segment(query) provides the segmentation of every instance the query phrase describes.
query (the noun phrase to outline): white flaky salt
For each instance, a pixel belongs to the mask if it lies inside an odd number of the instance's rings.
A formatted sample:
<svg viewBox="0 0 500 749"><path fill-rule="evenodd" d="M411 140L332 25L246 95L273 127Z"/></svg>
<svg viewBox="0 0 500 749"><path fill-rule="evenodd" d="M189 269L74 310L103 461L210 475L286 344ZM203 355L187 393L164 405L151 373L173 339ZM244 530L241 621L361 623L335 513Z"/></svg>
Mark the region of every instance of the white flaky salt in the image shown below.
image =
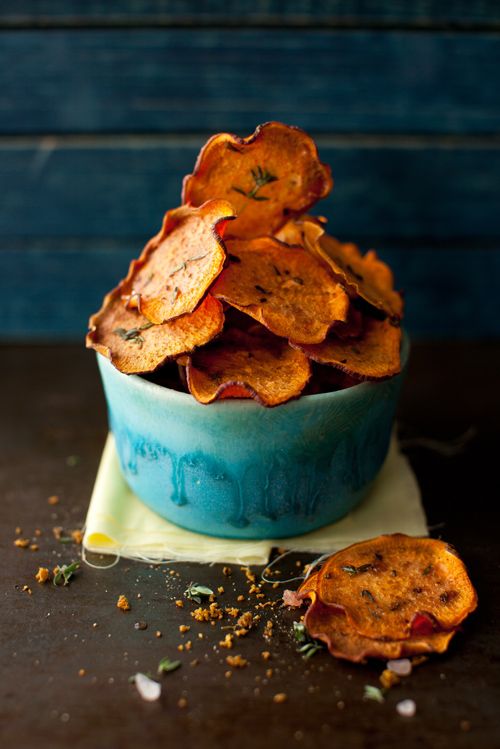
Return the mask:
<svg viewBox="0 0 500 749"><path fill-rule="evenodd" d="M150 701L154 701L158 700L161 694L161 684L153 680L141 673L137 673L134 678L136 687L143 700Z"/></svg>
<svg viewBox="0 0 500 749"><path fill-rule="evenodd" d="M412 665L410 660L406 658L401 659L387 661L386 668L399 676L407 676L411 674L412 670Z"/></svg>
<svg viewBox="0 0 500 749"><path fill-rule="evenodd" d="M399 715L403 717L413 717L416 712L416 704L414 700L410 699L406 699L397 703L396 710Z"/></svg>

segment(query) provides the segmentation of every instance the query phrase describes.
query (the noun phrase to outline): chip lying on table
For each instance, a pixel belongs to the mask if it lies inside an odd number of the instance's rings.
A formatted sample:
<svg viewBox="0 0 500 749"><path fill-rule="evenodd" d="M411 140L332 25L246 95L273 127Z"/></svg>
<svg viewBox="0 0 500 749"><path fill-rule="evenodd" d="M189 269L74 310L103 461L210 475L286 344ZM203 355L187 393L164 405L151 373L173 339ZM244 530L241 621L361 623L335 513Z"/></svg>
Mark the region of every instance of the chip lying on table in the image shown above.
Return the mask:
<svg viewBox="0 0 500 749"><path fill-rule="evenodd" d="M167 211L160 231L147 244L137 260L132 261L127 276L105 297L101 309L90 318L87 345L108 358L119 371L128 374L147 374L162 380L162 371L178 364L179 375L173 386L187 390L202 404L228 398L251 398L270 408L306 394L346 388L365 380L379 380L392 377L400 372L402 297L395 288L391 269L371 250L363 256L353 243L344 243L326 234L325 219L304 214L320 199L330 194L333 184L329 167L320 162L315 142L301 129L273 121L257 128L253 135L243 138L224 133L213 136L202 149L193 172L183 180L183 205Z"/></svg>
<svg viewBox="0 0 500 749"><path fill-rule="evenodd" d="M305 599L311 600L304 618L304 624L310 636L325 642L332 655L356 662L364 661L367 657L391 659L431 652L443 653L462 622L477 607L477 595L463 563L450 545L440 540L410 537L402 534L392 534L357 543L332 555L302 583L296 592L285 591L284 603L293 606L301 606Z"/></svg>

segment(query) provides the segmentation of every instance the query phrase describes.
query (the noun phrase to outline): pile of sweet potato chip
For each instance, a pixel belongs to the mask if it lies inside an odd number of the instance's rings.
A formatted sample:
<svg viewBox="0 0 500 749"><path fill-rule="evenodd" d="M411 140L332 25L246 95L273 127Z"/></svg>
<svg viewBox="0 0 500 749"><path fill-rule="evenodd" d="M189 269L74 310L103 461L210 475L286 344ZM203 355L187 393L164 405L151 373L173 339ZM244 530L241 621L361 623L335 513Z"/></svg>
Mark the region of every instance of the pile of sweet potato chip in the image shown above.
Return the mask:
<svg viewBox="0 0 500 749"><path fill-rule="evenodd" d="M127 374L159 373L176 361L179 367L179 389L185 385L200 403L226 398L253 398L265 406L275 406L304 394L350 386L364 380L380 380L400 372L402 298L394 288L392 273L372 249L363 256L355 245L341 242L325 233L325 220L304 213L331 191L333 184L329 167L320 162L314 141L300 129L272 121L257 128L253 135L243 139L224 133L212 137L201 151L193 173L184 179L182 205L166 213L161 231L147 243L139 258L131 263L127 276L105 298L101 309L90 318L87 345L110 359L116 368Z"/></svg>
<svg viewBox="0 0 500 749"><path fill-rule="evenodd" d="M331 556L303 582L297 592L285 591L284 602L293 606L300 606L306 598L311 601L303 621L310 636L325 642L332 655L358 663L368 658L392 659L432 652L443 653L462 622L477 607L477 596L463 563L450 545L440 540L410 537L402 534L392 534L355 544Z"/></svg>

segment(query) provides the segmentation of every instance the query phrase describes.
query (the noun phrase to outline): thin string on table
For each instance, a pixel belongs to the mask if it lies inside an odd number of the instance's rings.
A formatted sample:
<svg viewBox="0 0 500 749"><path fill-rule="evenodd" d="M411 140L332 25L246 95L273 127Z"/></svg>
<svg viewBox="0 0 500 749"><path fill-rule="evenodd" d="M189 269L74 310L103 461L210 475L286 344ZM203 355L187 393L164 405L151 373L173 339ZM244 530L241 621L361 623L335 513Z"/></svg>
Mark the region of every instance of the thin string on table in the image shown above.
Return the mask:
<svg viewBox="0 0 500 749"><path fill-rule="evenodd" d="M293 552L293 550L287 550L279 555L269 563L261 574L261 580L266 583L277 584L279 585L286 584L297 581L304 581L309 577L315 567L331 555L332 551L322 554L307 565L307 570L305 574L299 576L295 576L284 580L269 579L265 573L272 569L275 564Z"/></svg>
<svg viewBox="0 0 500 749"><path fill-rule="evenodd" d="M400 438L399 442L401 450L405 451L412 448L423 448L440 455L444 457L454 457L462 453L467 445L477 436L477 430L475 426L471 425L465 432L450 440L438 440L433 438L421 437Z"/></svg>

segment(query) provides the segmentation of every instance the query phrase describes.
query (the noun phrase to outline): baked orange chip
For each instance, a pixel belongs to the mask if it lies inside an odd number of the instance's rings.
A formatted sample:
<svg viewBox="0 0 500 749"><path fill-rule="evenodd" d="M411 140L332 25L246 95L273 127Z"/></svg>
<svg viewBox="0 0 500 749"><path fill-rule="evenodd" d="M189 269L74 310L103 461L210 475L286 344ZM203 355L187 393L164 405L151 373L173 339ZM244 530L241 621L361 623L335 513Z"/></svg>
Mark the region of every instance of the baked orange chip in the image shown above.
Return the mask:
<svg viewBox="0 0 500 749"><path fill-rule="evenodd" d="M198 206L207 200L216 198L230 200L238 217L228 231L233 237L248 238L273 234L291 217L301 214L320 199L328 195L333 185L330 168L319 161L317 149L313 140L301 129L276 122L269 122L258 127L250 137L242 138L226 133L216 135L209 139L199 154L193 174L185 177L183 187L183 203Z"/></svg>
<svg viewBox="0 0 500 749"><path fill-rule="evenodd" d="M317 587L318 597L324 604L339 606L343 609L350 627L358 634L368 638L398 640L409 638L416 632L425 631L419 626L415 626L418 619L426 618L431 626L426 629L432 633L432 622L436 631L454 629L477 607L477 595L467 573L465 566L452 547L440 540L412 537L400 534L382 536L350 546L328 558L323 566Z"/></svg>
<svg viewBox="0 0 500 749"><path fill-rule="evenodd" d="M234 217L232 204L222 200L212 200L197 208L183 206L166 213L161 231L147 244L139 259L131 263L130 270L121 288L127 307L138 309L151 323L159 324L194 311L210 286L223 268L226 256L222 238L227 222Z"/></svg>
<svg viewBox="0 0 500 749"><path fill-rule="evenodd" d="M310 637L323 641L327 644L329 651L333 656L355 662L363 662L368 658L377 658L387 660L429 653L440 653L445 652L450 641L456 632L455 629L443 632L435 632L424 637L410 637L404 640L376 639L364 636L354 630L346 615L342 610L324 603L317 596L309 607L305 615L304 624Z"/></svg>
<svg viewBox="0 0 500 749"><path fill-rule="evenodd" d="M352 243L342 243L326 233L322 222L312 217L305 217L298 221L292 221L285 225L278 235L282 241L300 244L328 264L335 276L343 282L349 292L354 296L359 296L371 305L388 315L400 319L403 311L403 303L400 294L394 290L394 281L392 272L387 264L380 260L374 250L369 250L365 255L361 254L357 246Z"/></svg>
<svg viewBox="0 0 500 749"><path fill-rule="evenodd" d="M123 303L122 296L123 289L120 285L106 296L101 310L91 317L86 342L87 347L94 349L109 359L117 369L126 374L136 374L154 371L167 360L206 344L222 331L224 321L224 315L221 303L208 294L194 312L159 325L154 324L136 310L126 308Z"/></svg>
<svg viewBox="0 0 500 749"><path fill-rule="evenodd" d="M252 317L277 335L298 343L316 343L324 340L331 326L337 321L346 321L349 308L349 299L341 285L336 282L323 264L301 247L290 247L271 237L262 237L251 240L230 240L226 241L229 263L217 280L211 290L214 295Z"/></svg>
<svg viewBox="0 0 500 749"><path fill-rule="evenodd" d="M228 397L253 398L266 407L276 406L299 396L310 377L310 367L307 357L290 347L286 340L278 339L262 327L259 332L248 333L235 329L228 329L213 343L197 351L190 357L187 367L187 379L190 392L201 403L205 404Z"/></svg>
<svg viewBox="0 0 500 749"><path fill-rule="evenodd" d="M401 366L400 350L401 344L401 329L392 319L388 318L381 320L365 316L362 335L358 338L341 338L336 335L334 327L326 340L318 344L310 345L300 344L300 349L309 357L318 363L333 366L360 380L375 380L388 378L400 372Z"/></svg>

